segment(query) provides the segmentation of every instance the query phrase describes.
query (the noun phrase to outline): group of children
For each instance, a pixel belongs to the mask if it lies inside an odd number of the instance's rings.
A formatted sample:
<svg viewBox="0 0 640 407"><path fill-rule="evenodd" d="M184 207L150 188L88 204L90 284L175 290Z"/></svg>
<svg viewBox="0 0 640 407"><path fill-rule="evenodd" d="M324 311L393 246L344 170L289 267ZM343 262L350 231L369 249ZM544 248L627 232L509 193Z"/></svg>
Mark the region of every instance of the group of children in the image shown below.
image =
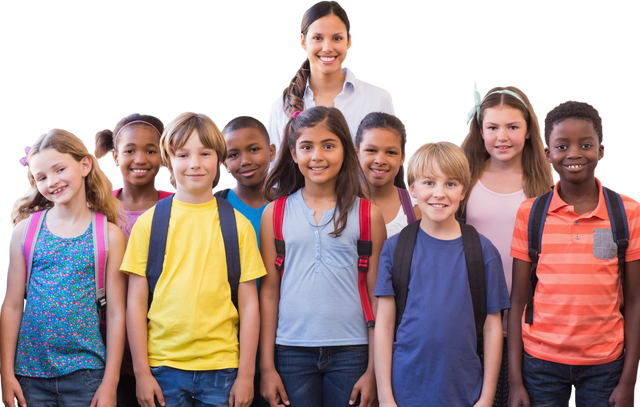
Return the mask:
<svg viewBox="0 0 640 407"><path fill-rule="evenodd" d="M269 133L261 122L247 115L233 119L221 130L205 114L183 113L166 126L154 116L134 114L96 135L95 156L110 154L122 173L123 188L115 190L81 140L67 131L55 129L40 137L21 161L28 168L29 192L14 205L7 291L0 318L0 351L3 405L38 406L375 406L567 406L573 385L578 406L632 406L639 358L640 221L637 201L604 188L593 172L603 154L601 118L587 103L565 102L546 116L544 140L530 100L517 87L493 88L471 110L469 133L460 148L449 142L430 143L417 148L404 169L407 134L384 91L359 81L335 63L350 45L348 18L336 2L320 2L306 13L302 24L303 46L310 56L274 107ZM161 166L168 167L175 193L156 190L154 180ZM238 181L235 188L215 192L222 166ZM334 74L344 88L323 95L317 82ZM320 31L344 30L327 44ZM561 180L553 187L551 165ZM381 106L354 103L360 97Z"/></svg>

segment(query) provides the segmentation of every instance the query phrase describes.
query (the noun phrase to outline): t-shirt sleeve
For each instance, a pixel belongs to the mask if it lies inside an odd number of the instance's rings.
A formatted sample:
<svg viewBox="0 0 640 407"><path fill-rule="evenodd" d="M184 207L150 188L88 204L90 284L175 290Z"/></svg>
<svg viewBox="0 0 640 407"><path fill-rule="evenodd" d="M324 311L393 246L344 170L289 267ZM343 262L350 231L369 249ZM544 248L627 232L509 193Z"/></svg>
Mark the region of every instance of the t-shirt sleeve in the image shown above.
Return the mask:
<svg viewBox="0 0 640 407"><path fill-rule="evenodd" d="M392 114L390 115L395 115L394 106L393 108L392 98L390 94L386 90L383 99L383 106L382 111L385 113Z"/></svg>
<svg viewBox="0 0 640 407"><path fill-rule="evenodd" d="M376 285L374 293L375 297L384 296L393 296L395 295L392 282L392 274L393 258L398 235L395 236L385 241L379 260L378 273Z"/></svg>
<svg viewBox="0 0 640 407"><path fill-rule="evenodd" d="M126 250L120 270L126 274L135 274L146 278L146 270L150 235L151 223L155 206L149 210L141 215L133 226Z"/></svg>
<svg viewBox="0 0 640 407"><path fill-rule="evenodd" d="M625 253L625 261L628 262L638 260L640 259L640 204L634 200L625 196L622 196L624 206L627 218L629 233L629 245Z"/></svg>
<svg viewBox="0 0 640 407"><path fill-rule="evenodd" d="M531 262L530 258L528 254L528 229L529 215L534 199L530 199L523 202L517 212L512 241L511 246L511 257L524 261Z"/></svg>
<svg viewBox="0 0 640 407"><path fill-rule="evenodd" d="M510 305L509 294L506 283L501 257L497 249L486 237L482 236L481 240L483 248L483 253L485 273L485 279L487 298L487 313L492 314L506 309L510 309Z"/></svg>
<svg viewBox="0 0 640 407"><path fill-rule="evenodd" d="M240 259L241 267L241 273L240 282L252 281L267 274L259 251L255 232L251 224L244 215L234 209L236 216L237 227L239 240Z"/></svg>

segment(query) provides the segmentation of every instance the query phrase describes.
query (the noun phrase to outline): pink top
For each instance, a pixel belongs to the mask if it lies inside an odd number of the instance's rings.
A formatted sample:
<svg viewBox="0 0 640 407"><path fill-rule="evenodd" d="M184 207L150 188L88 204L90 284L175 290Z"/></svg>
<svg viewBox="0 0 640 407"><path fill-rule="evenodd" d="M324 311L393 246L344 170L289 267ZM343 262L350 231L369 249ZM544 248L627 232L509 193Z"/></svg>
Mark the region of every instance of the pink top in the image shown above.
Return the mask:
<svg viewBox="0 0 640 407"><path fill-rule="evenodd" d="M124 210L128 217L128 224L119 225L125 235L127 241L128 241L132 228L135 223L139 217L139 216L143 214L147 210L139 211L130 211ZM163 199L174 194L166 191L159 191L159 199ZM117 198L122 190L122 188L112 191L113 196Z"/></svg>
<svg viewBox="0 0 640 407"><path fill-rule="evenodd" d="M501 255L507 285L510 295L512 284L512 269L513 261L510 255L510 249L517 212L520 206L527 198L523 190L508 194L502 194L491 191L478 180L471 193L467 204L466 215L466 222L473 226L493 243ZM505 310L503 321L503 333L506 337L507 327L507 311Z"/></svg>

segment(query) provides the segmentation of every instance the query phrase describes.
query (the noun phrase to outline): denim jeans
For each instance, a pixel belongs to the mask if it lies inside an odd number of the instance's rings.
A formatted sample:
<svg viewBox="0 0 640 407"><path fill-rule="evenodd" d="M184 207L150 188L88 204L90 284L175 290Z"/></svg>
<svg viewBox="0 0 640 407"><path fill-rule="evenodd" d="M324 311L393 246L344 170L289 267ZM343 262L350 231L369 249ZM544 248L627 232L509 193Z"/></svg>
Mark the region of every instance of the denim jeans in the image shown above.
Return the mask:
<svg viewBox="0 0 640 407"><path fill-rule="evenodd" d="M276 345L276 368L282 380L292 406L299 407L332 407L349 406L349 399L354 385L365 372L368 364L368 345L339 346L327 347L303 347Z"/></svg>
<svg viewBox="0 0 640 407"><path fill-rule="evenodd" d="M529 396L532 407L563 407L568 406L571 393L571 386L574 385L576 389L575 399L577 407L594 407L599 406L606 407L610 406L608 400L619 381L623 369L624 359L624 353L616 360L607 364L582 366L583 365L568 365L546 361L534 357L523 351L522 375L524 386Z"/></svg>
<svg viewBox="0 0 640 407"><path fill-rule="evenodd" d="M104 373L104 369L92 370L88 369L79 370L63 376L51 378L43 378L23 376L16 375L28 406L49 407L88 407L102 381Z"/></svg>
<svg viewBox="0 0 640 407"><path fill-rule="evenodd" d="M151 368L151 372L161 388L165 401L166 407L205 407L228 407L230 391L237 375L237 369L233 368L220 370L198 371L190 371L177 369L165 366Z"/></svg>

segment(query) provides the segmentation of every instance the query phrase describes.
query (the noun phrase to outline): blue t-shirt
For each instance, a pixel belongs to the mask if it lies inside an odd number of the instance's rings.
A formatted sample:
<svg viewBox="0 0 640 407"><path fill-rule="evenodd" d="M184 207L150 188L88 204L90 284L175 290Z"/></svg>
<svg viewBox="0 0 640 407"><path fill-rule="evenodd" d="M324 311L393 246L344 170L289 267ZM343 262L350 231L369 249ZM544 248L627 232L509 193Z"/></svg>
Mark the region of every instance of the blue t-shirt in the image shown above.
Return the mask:
<svg viewBox="0 0 640 407"><path fill-rule="evenodd" d="M232 206L235 209L245 216L251 223L255 231L257 239L258 244L258 248L260 248L260 231L261 217L263 212L267 205L267 204L257 209L250 206L241 201L234 192L230 189L228 192L226 199Z"/></svg>
<svg viewBox="0 0 640 407"><path fill-rule="evenodd" d="M483 372L477 352L477 341L472 301L461 237L453 240L441 240L431 237L420 228L413 254L406 307L393 346L392 369L392 388L396 403L401 406L449 405L460 406L472 406L479 399L483 381ZM480 235L484 260L487 295L487 311L489 315L511 307L499 252L488 239ZM380 258L379 272L375 292L375 296L394 296L392 281L392 268L394 253L399 235L395 235L385 242Z"/></svg>

